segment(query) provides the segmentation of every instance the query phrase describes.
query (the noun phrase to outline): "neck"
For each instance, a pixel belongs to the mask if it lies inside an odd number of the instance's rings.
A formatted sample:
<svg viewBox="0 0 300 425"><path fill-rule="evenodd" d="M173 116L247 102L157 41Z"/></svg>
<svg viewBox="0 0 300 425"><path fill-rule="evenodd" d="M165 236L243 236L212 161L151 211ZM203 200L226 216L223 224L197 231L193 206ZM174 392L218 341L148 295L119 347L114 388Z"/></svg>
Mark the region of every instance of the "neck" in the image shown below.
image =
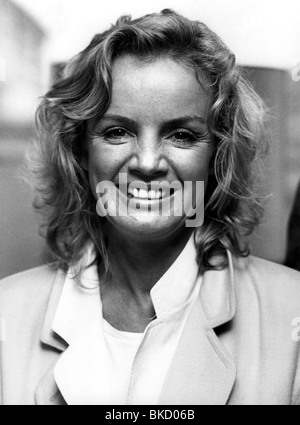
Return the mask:
<svg viewBox="0 0 300 425"><path fill-rule="evenodd" d="M185 246L191 234L191 230L184 228L184 230L167 238L142 240L140 239L131 239L114 231L110 231L108 254L111 272L114 283L121 287L126 286L131 293L137 297L149 294L151 289L160 278L177 258Z"/></svg>
<svg viewBox="0 0 300 425"><path fill-rule="evenodd" d="M154 318L156 313L151 299L150 292L152 288L177 258L186 244L191 234L191 230L184 228L184 230L167 238L157 240L153 239L142 240L123 235L110 228L108 233L109 237L108 242L108 256L111 274L109 278L101 286L101 294L103 310L103 317L117 329L126 331L143 332L149 322Z"/></svg>

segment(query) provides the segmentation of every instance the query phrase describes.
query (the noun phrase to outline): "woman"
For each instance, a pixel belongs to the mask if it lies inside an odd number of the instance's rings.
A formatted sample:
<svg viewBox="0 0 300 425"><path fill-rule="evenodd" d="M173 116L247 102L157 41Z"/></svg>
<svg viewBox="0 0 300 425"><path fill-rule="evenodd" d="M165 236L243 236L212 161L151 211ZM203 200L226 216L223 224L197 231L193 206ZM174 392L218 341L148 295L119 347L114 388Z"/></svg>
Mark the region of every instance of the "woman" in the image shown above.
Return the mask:
<svg viewBox="0 0 300 425"><path fill-rule="evenodd" d="M234 56L215 34L202 23L191 21L169 10L134 20L124 16L107 31L94 37L90 45L69 63L63 76L43 99L38 114L42 135L40 162L34 170L39 179L37 206L45 212L45 235L55 263L5 279L0 283L0 314L6 326L6 340L1 345L1 402L7 404L297 404L300 400L299 346L292 323L300 312L300 278L297 272L250 256L240 241L243 230L250 233L261 217L261 206L252 189L252 182L257 173L259 161L266 149L263 134L263 106L236 66ZM205 207L203 224L201 218L203 194Z"/></svg>

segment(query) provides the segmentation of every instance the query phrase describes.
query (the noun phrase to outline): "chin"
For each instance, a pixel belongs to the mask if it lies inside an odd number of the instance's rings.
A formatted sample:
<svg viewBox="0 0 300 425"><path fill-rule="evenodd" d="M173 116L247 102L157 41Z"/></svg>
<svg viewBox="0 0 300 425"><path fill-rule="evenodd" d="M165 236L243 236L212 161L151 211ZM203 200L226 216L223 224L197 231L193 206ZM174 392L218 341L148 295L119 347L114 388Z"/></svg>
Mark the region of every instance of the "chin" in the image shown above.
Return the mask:
<svg viewBox="0 0 300 425"><path fill-rule="evenodd" d="M142 238L149 239L165 237L173 234L181 228L185 227L185 221L183 217L160 217L154 216L148 215L150 216L113 217L107 218L112 226L121 233L125 234L130 237L141 239Z"/></svg>

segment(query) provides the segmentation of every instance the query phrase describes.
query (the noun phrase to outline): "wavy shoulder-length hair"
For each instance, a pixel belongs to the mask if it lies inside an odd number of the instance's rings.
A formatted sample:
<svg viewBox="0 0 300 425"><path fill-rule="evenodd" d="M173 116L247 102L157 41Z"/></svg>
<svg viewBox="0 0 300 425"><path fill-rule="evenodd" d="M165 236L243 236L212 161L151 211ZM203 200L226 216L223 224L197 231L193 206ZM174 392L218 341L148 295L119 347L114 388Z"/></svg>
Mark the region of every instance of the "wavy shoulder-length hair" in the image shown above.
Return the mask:
<svg viewBox="0 0 300 425"><path fill-rule="evenodd" d="M96 213L96 201L91 190L87 173L82 165L86 154L87 125L90 120L101 117L109 107L112 90L112 68L115 59L121 55L130 54L146 60L167 56L193 69L200 82L205 81L211 91L212 101L208 117L208 127L214 143L213 163L214 173L209 179L206 195L204 224L195 231L199 265L202 271L227 266L227 248L236 256L248 256L247 246L241 243L241 233L251 233L263 213L260 198L255 194L253 182L260 168L259 163L266 148L264 133L264 109L261 101L242 74L231 51L205 24L188 19L166 8L161 13L147 15L133 21L130 16L123 16L108 30L95 36L87 47L67 64L62 76L43 98L37 112L37 122L39 130L40 152L34 168L36 179L36 207L45 212L44 231L49 248L58 267L66 269L80 259L88 242L93 242L96 248L98 265L109 271L103 226L104 222Z"/></svg>

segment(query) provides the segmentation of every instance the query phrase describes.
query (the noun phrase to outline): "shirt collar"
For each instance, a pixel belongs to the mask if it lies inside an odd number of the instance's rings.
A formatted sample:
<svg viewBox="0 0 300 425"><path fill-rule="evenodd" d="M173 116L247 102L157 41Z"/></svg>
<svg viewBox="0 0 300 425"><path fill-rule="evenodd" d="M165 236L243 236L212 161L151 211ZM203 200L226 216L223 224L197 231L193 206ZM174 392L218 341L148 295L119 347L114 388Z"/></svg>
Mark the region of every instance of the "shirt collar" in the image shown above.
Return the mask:
<svg viewBox="0 0 300 425"><path fill-rule="evenodd" d="M102 317L102 306L100 296L100 291L96 265L89 266L93 261L95 255L92 245L89 245L81 261L69 270L66 276L64 286L51 329L69 343L82 331L88 327L93 326L94 318L95 313L98 317ZM159 319L172 315L183 309L195 292L196 286L196 281L199 290L200 280L197 280L198 271L198 267L196 259L196 250L192 233L183 250L172 265L152 288L150 293L156 314ZM97 325L99 326L100 319Z"/></svg>
<svg viewBox="0 0 300 425"><path fill-rule="evenodd" d="M172 265L154 286L150 292L157 316L162 317L175 313L184 308L201 281L200 297L203 310L211 327L216 327L229 321L234 317L236 308L234 284L234 273L232 257L228 250L229 265L226 269L218 271L206 271L202 277L198 275L198 267L196 259L196 250L192 234L183 250ZM99 325L103 320L95 321L95 317L102 318L102 308L100 296L100 290L97 278L97 267L93 265L88 268L84 268L80 276L80 285L77 281L79 267L70 269L63 279L63 273L59 273L53 288L43 328L42 341L48 345L56 347L63 350L63 343L56 344L54 333L70 344L74 338L92 327L94 332L99 332ZM81 264L86 265L92 261L94 253L93 247L89 246Z"/></svg>
<svg viewBox="0 0 300 425"><path fill-rule="evenodd" d="M153 287L150 292L151 297L157 317L160 318L163 316L172 314L183 308L189 301L200 284L200 276L198 280L198 266L196 258L197 253L194 241L194 234L192 234L182 251L175 261L165 273Z"/></svg>

